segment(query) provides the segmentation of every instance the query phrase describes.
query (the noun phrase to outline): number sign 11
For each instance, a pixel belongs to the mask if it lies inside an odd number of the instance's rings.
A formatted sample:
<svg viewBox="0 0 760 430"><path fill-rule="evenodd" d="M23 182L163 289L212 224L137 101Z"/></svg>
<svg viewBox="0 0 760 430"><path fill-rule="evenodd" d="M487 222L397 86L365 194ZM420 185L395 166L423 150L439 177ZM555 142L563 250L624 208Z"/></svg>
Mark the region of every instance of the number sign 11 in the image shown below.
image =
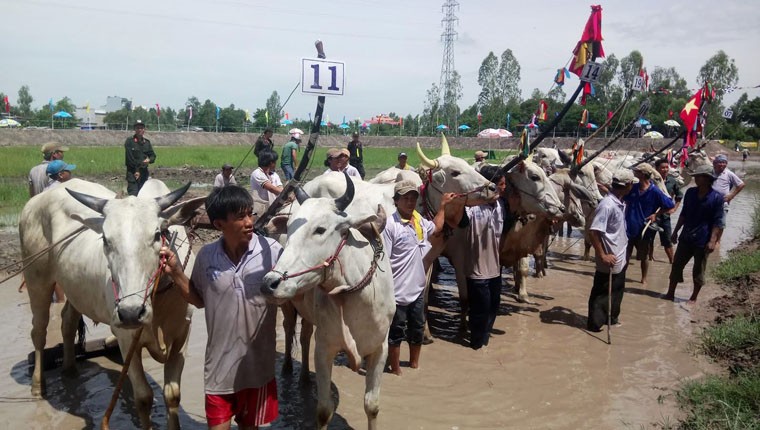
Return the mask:
<svg viewBox="0 0 760 430"><path fill-rule="evenodd" d="M326 95L344 95L345 71L345 63L336 61L329 61L321 59L302 59L302 70L301 89L303 93Z"/></svg>

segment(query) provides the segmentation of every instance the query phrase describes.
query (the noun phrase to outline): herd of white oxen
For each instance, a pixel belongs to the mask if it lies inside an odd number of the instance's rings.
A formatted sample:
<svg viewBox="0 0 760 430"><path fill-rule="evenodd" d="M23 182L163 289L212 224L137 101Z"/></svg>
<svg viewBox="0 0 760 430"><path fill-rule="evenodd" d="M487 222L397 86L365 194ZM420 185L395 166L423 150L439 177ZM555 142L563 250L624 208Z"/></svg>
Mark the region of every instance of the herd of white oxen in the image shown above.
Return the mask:
<svg viewBox="0 0 760 430"><path fill-rule="evenodd" d="M203 203L203 197L176 204L190 186L171 191L159 180L148 180L138 196L117 199L112 191L98 184L75 179L31 199L21 212L19 231L23 259L42 255L24 270L33 316L32 338L35 360L31 389L34 396L44 396L45 381L42 367L52 290L57 281L68 297L62 312L63 372L75 371L75 336L80 315L110 326L124 357L130 349L136 328L143 327L138 347L148 349L151 357L164 365L163 391L169 428L179 428L180 380L193 310L164 276L153 298L149 280L157 272L159 250L168 234L177 235L173 245L189 276L195 259L183 225ZM315 363L317 390L317 427L326 428L335 409L330 392L332 366L335 355L343 351L355 371L363 359L366 376L364 403L369 428L377 428L380 384L387 354L387 335L395 308L391 270L379 235L387 217L394 212L393 187L397 180L410 179L425 187L420 196L420 214L439 207L443 193L471 194L486 199L494 195L496 187L465 161L451 155L444 136L440 156L431 160L416 146L421 160L420 173L390 168L367 182L333 172L319 176L296 191L296 201L284 208L268 223L269 234L276 235L284 246L277 268L265 276L261 292L283 307L287 337L285 371L292 372L291 349L296 309L302 318L302 352L301 381L308 381L310 335L316 326ZM549 239L561 221L582 229L616 170L629 167L644 154L602 154L576 173L567 167L567 156L555 149L538 148L533 158L521 161L506 173L508 192L515 191L520 195L519 219L502 237L500 256L503 267L512 267L519 300L527 301L528 256L535 255L537 277L546 269L542 262ZM449 235L435 241L425 260L426 270L442 254L456 270L463 322L467 304L464 276L464 228L454 228ZM128 370L141 427L150 428L153 397L138 350ZM690 168L709 161L703 153L692 154Z"/></svg>

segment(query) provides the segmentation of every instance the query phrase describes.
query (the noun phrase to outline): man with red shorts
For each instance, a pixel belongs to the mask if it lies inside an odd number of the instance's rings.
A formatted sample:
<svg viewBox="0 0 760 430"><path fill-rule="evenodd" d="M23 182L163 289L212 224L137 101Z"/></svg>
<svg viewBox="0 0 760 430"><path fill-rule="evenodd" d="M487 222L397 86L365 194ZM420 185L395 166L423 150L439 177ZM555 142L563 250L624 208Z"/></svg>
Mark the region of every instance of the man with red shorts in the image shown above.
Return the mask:
<svg viewBox="0 0 760 430"><path fill-rule="evenodd" d="M212 190L204 203L211 224L223 233L218 241L204 246L197 255L191 278L186 277L174 254L166 247L160 252L167 257L166 272L172 277L186 301L199 308L204 308L208 337L205 355L204 379L205 405L208 427L213 430L229 429L233 416L241 429L255 429L274 420L278 415L277 388L275 378L275 332L276 306L267 302L260 292L263 276L273 268L282 251L280 245L273 240L253 234L253 198L245 189L235 185Z"/></svg>

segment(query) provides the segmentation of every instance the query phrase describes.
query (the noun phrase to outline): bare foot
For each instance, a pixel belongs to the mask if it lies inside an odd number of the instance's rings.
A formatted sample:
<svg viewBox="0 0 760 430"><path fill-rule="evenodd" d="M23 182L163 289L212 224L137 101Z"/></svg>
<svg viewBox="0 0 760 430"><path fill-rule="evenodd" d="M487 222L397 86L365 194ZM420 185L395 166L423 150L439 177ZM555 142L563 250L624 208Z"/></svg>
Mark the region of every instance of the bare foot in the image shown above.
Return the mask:
<svg viewBox="0 0 760 430"><path fill-rule="evenodd" d="M419 364L418 363L410 362L409 365L409 367L415 369L419 368Z"/></svg>
<svg viewBox="0 0 760 430"><path fill-rule="evenodd" d="M647 285L647 280L645 279L643 279L640 281L643 287L646 287Z"/></svg>
<svg viewBox="0 0 760 430"><path fill-rule="evenodd" d="M693 298L690 298L687 303L689 305L695 305L697 302L697 300Z"/></svg>
<svg viewBox="0 0 760 430"><path fill-rule="evenodd" d="M389 373L393 374L397 376L401 376L402 374L402 372L400 368L395 370L394 369L390 369Z"/></svg>

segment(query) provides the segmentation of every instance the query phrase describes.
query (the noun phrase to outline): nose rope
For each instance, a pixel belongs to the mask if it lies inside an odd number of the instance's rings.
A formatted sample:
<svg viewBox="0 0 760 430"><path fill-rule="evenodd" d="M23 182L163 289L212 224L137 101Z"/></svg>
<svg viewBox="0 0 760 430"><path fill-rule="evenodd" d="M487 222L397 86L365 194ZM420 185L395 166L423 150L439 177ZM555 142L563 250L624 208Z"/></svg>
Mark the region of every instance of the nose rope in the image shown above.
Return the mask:
<svg viewBox="0 0 760 430"><path fill-rule="evenodd" d="M431 219L435 217L437 209L433 208L430 202L428 188L431 188L439 193L443 196L444 191L434 185L432 178L433 169L426 169L426 177L427 181L423 181L420 191L423 201L423 206L426 216ZM477 187L469 191L461 193L455 193L455 197L459 198L468 196L468 195L482 192L486 188L487 188L494 183L487 181L482 185Z"/></svg>
<svg viewBox="0 0 760 430"><path fill-rule="evenodd" d="M280 275L280 281L282 281L300 276L321 269L326 269L333 265L337 260L341 267L341 273L343 273L343 266L339 259L339 255L343 248L347 242L347 235L344 235L336 248L335 252L321 263L298 272L290 274L286 271L283 272L276 270L276 265L271 271Z"/></svg>

